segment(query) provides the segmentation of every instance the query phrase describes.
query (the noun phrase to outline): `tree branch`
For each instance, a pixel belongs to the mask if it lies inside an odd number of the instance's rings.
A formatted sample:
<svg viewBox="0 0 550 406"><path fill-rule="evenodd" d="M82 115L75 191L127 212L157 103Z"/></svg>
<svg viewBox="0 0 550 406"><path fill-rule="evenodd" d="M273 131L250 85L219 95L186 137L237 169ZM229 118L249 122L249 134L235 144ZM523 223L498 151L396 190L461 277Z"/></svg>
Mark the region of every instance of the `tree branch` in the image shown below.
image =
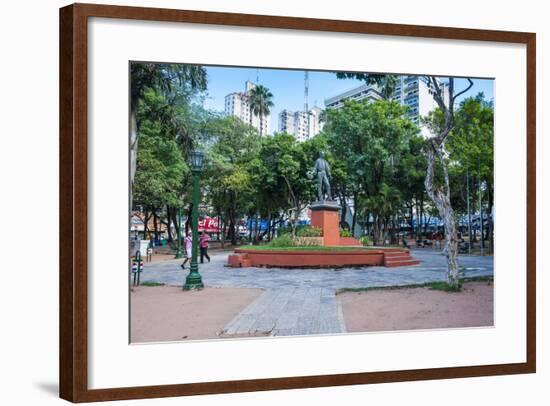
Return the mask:
<svg viewBox="0 0 550 406"><path fill-rule="evenodd" d="M453 96L452 97L452 101L454 105L454 101L461 95L465 93L470 90L473 86L473 81L469 78L467 78L467 79L469 83L467 87L458 93Z"/></svg>

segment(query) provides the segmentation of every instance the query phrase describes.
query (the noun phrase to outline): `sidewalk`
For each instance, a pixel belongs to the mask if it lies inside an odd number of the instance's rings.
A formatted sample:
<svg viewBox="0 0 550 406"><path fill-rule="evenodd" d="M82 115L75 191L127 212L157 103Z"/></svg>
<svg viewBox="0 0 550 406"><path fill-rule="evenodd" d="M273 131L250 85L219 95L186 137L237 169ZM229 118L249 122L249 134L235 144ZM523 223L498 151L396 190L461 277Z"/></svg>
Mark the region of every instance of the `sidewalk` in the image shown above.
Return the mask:
<svg viewBox="0 0 550 406"><path fill-rule="evenodd" d="M228 252L211 251L211 263L199 264L199 269L206 287L242 288L258 288L266 290L262 294L235 317L221 331L221 337L275 336L344 333L346 330L339 301L334 293L339 289L393 286L417 284L446 280L446 257L436 250L419 249L412 251L413 257L422 261L421 265L389 268L379 266L356 268L322 269L243 268L232 268L226 267ZM146 263L142 277L142 282L154 282L177 286L182 286L189 269L182 271L180 267L181 260L165 260L167 261ZM462 277L493 276L493 257L459 256Z"/></svg>

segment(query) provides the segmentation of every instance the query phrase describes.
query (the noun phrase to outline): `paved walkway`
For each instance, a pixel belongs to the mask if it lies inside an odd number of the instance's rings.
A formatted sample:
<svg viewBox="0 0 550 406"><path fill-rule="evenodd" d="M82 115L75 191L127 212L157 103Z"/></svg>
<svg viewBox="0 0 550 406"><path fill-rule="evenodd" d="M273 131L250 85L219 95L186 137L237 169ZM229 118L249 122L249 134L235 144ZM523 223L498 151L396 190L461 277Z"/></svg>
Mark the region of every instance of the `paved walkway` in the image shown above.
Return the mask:
<svg viewBox="0 0 550 406"><path fill-rule="evenodd" d="M379 266L354 268L319 269L243 268L230 268L226 266L228 252L211 253L212 262L199 265L205 286L218 287L244 287L261 288L266 290L258 299L247 307L223 329L224 336L293 335L318 334L331 334L345 332L339 304L335 296L336 289L345 288L359 288L404 285L446 280L446 257L436 250L420 249L411 251L412 256L423 261L420 265L407 267L389 268ZM142 281L163 283L169 285L183 285L188 268L183 272L179 266L180 260L145 263ZM462 276L480 276L493 275L493 257L459 256Z"/></svg>
<svg viewBox="0 0 550 406"><path fill-rule="evenodd" d="M334 290L323 288L304 288L286 287L277 289L268 289L261 296L238 315L223 329L222 336L227 337L254 336L271 336L318 334L332 334L346 332L340 305L336 299Z"/></svg>

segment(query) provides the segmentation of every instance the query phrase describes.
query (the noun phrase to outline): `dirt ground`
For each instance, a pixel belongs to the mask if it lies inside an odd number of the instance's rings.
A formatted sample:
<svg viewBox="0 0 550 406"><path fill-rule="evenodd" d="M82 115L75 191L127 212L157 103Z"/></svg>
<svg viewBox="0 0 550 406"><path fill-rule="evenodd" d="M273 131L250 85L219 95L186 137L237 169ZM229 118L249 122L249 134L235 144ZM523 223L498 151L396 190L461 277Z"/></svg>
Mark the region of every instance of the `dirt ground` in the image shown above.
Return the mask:
<svg viewBox="0 0 550 406"><path fill-rule="evenodd" d="M141 286L132 288L130 299L131 319L131 342L135 343L219 338L217 333L241 311L264 291L260 289L236 288L208 288L198 291L183 291L181 287L167 286L157 286L153 287Z"/></svg>
<svg viewBox="0 0 550 406"><path fill-rule="evenodd" d="M390 290L375 290L360 292L344 292L337 295L341 303L346 327L348 332L383 331L463 327L493 326L493 284L486 282L472 282L464 284L462 291L457 293L432 290L425 288L410 288Z"/></svg>

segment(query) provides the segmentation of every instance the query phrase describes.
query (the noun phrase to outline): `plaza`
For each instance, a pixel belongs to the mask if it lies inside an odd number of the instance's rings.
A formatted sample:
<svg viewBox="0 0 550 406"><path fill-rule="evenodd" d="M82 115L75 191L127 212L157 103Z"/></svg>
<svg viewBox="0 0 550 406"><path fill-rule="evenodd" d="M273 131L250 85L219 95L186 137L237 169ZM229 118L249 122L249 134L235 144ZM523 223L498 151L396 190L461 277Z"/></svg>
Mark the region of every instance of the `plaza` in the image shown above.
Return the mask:
<svg viewBox="0 0 550 406"><path fill-rule="evenodd" d="M413 256L421 261L420 265L407 267L389 268L378 266L351 268L294 269L274 268L236 268L226 267L228 251L212 251L211 262L199 265L206 291L213 288L221 295L224 289L240 289L252 299L217 331L218 338L230 338L324 334L340 334L348 331L342 309L341 302L338 298L340 292L378 288L417 286L446 280L446 257L437 249L412 249ZM187 273L180 268L181 260L167 260L145 263L141 281L146 285L164 285L182 287ZM493 278L493 256L460 256L461 278ZM258 296L249 296L249 289L258 289ZM214 306L212 296L203 306ZM445 295L460 295L461 293L440 292ZM193 294L183 291L180 295ZM157 289L157 287L143 287L147 289ZM361 309L364 314L370 309ZM492 317L492 304L490 311Z"/></svg>

